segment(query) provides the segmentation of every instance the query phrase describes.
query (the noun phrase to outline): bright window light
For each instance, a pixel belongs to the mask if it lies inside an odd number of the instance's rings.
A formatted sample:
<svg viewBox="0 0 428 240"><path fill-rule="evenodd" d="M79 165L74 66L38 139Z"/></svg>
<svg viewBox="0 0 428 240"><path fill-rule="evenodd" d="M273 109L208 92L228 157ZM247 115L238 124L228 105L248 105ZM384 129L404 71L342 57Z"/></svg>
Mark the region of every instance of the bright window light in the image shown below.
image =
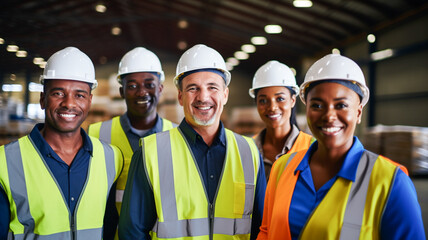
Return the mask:
<svg viewBox="0 0 428 240"><path fill-rule="evenodd" d="M16 45L8 45L7 47L7 51L12 52L17 52L19 49L20 48Z"/></svg>
<svg viewBox="0 0 428 240"><path fill-rule="evenodd" d="M266 25L264 28L265 32L269 34L278 34L282 32L282 27L279 25Z"/></svg>
<svg viewBox="0 0 428 240"><path fill-rule="evenodd" d="M29 85L28 90L31 92L42 92L43 90L43 85L38 83L32 82L30 82Z"/></svg>
<svg viewBox="0 0 428 240"><path fill-rule="evenodd" d="M254 53L256 51L256 47L254 45L250 44L244 44L243 46L242 44L241 50L247 53Z"/></svg>
<svg viewBox="0 0 428 240"><path fill-rule="evenodd" d="M308 0L294 0L293 3L294 7L301 8L307 8L312 7L313 4L312 1Z"/></svg>
<svg viewBox="0 0 428 240"><path fill-rule="evenodd" d="M44 61L43 62L39 64L39 67L43 69L44 69L47 63L48 62Z"/></svg>
<svg viewBox="0 0 428 240"><path fill-rule="evenodd" d="M236 53L235 51L234 57L238 59L239 60L245 60L249 58L249 54L245 52L241 51L237 51Z"/></svg>
<svg viewBox="0 0 428 240"><path fill-rule="evenodd" d="M369 34L367 37L367 41L370 43L374 43L376 40L376 38L374 34Z"/></svg>
<svg viewBox="0 0 428 240"><path fill-rule="evenodd" d="M5 84L2 86L2 90L5 92L21 92L22 90L22 85L20 84Z"/></svg>
<svg viewBox="0 0 428 240"><path fill-rule="evenodd" d="M384 50L372 53L371 55L371 59L374 61L379 61L388 58L392 57L394 54L394 50L390 49L386 49Z"/></svg>
<svg viewBox="0 0 428 240"><path fill-rule="evenodd" d="M267 43L267 39L265 37L261 36L256 36L251 38L251 43L255 45L266 45Z"/></svg>

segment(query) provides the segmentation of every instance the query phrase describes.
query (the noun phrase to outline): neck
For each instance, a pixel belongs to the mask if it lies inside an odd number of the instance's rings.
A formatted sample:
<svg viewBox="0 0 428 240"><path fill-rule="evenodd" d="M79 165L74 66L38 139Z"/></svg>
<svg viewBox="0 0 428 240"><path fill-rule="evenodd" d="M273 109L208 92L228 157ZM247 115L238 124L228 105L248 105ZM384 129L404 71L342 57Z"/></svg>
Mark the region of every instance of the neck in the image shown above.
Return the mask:
<svg viewBox="0 0 428 240"><path fill-rule="evenodd" d="M266 135L265 133L264 143L269 143L278 148L282 149L287 139L291 132L291 128L290 124L285 125L287 126L283 126L275 128L270 127L266 127Z"/></svg>
<svg viewBox="0 0 428 240"><path fill-rule="evenodd" d="M196 126L192 125L188 122L187 122L203 139L205 143L210 147L213 142L215 137L216 137L219 130L219 127L220 123L218 122L208 126Z"/></svg>
<svg viewBox="0 0 428 240"><path fill-rule="evenodd" d="M156 119L157 115L156 113L148 115L149 116L135 116L131 114L128 111L127 116L128 118L132 127L139 130L151 129L156 123Z"/></svg>
<svg viewBox="0 0 428 240"><path fill-rule="evenodd" d="M48 127L46 125L40 130L41 134L46 141L50 146L66 164L71 165L72 161L79 150L83 145L83 139L80 133L80 128L72 132L62 133Z"/></svg>

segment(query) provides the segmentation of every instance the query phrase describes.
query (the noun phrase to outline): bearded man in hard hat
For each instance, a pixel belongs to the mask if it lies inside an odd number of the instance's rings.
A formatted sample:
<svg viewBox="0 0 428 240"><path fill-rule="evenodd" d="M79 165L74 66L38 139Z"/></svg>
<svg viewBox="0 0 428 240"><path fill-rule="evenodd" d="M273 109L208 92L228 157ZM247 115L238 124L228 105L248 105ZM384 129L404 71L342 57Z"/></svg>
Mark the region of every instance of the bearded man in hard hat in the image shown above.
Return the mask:
<svg viewBox="0 0 428 240"><path fill-rule="evenodd" d="M178 99L184 110L185 117L179 127L144 138L140 149L135 152L132 159L119 222L119 239L246 239L255 238L258 232L262 213L266 182L262 160L255 144L252 139L237 134L225 128L220 120L220 116L227 101L229 92L230 74L221 55L215 50L199 43L186 51L179 60L174 81L178 91Z"/></svg>
<svg viewBox="0 0 428 240"><path fill-rule="evenodd" d="M159 58L152 52L142 47L137 47L125 54L119 64L117 79L121 86L119 89L120 95L125 100L127 108L127 112L121 116L117 116L110 120L89 125L88 131L90 136L96 137L103 141L114 145L120 148L124 155L125 161L123 171L117 182L115 199L116 203L117 211L120 212L121 205L131 159L133 152L139 148L139 139L155 133L171 129L177 125L169 121L160 117L157 113L157 107L161 93L163 89L163 82L165 78ZM117 226L118 215L112 211L108 219L106 231L112 231L113 236Z"/></svg>
<svg viewBox="0 0 428 240"><path fill-rule="evenodd" d="M36 125L30 134L0 148L0 199L5 197L8 205L7 211L0 211L0 225L4 225L4 219L10 218L8 224L8 232L0 232L0 239L60 239L102 239L103 220L106 207L106 200L113 185L122 170L123 158L121 151L116 147L104 143L95 138L88 136L80 126L87 116L90 108L92 97L91 90L97 86L93 64L87 55L73 47L68 47L53 54L48 60L43 74L40 79L43 86L43 91L40 96L40 103L45 112L45 122ZM5 201L1 199L2 206Z"/></svg>

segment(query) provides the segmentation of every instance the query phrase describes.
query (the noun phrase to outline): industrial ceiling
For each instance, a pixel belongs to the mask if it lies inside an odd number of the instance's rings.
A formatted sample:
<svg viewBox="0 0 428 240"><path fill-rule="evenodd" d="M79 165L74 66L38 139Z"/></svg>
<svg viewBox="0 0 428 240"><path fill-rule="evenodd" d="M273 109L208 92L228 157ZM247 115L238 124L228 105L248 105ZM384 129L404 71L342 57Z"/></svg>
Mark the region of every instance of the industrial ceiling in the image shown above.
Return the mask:
<svg viewBox="0 0 428 240"><path fill-rule="evenodd" d="M119 61L126 52L137 46L143 46L157 53L161 59L166 58L177 60L186 49L198 43L203 43L218 50L226 60L240 50L242 45L251 43L251 38L255 36L263 36L268 40L266 45L256 46L256 51L249 54L248 60L242 60L235 68L252 73L268 60L275 59L292 66L300 64L302 58L320 55L330 51L334 48L340 48L366 38L367 34L382 31L417 16L428 13L428 1L424 0L314 0L311 8L297 8L293 6L293 0L135 0L1 0L0 5L0 44L0 73L6 74L19 71L40 73L41 69L33 63L34 57L41 57L46 60L55 52L67 46L75 46L87 53L96 65ZM282 26L282 32L278 34L267 34L263 28L268 24L276 24ZM15 52L7 52L6 47L12 44L27 52L27 57L17 58ZM99 3L105 6L104 12L94 10ZM112 34L115 28L120 33L116 35Z"/></svg>

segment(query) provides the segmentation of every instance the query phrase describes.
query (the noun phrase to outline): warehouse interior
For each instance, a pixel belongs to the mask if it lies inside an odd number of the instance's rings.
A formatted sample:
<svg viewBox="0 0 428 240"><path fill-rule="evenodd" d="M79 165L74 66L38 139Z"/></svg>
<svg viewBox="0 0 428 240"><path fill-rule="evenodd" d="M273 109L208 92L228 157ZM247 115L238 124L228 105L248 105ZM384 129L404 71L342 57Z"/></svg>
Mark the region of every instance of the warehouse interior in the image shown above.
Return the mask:
<svg viewBox="0 0 428 240"><path fill-rule="evenodd" d="M44 121L44 112L40 109L39 100L41 88L39 78L48 59L55 52L68 46L74 46L86 53L94 62L99 87L95 90L90 114L83 127L122 114L127 110L124 101L120 96L116 79L119 60L126 52L140 45L156 53L161 61L165 76L164 88L158 110L160 115L178 124L184 117L182 109L177 100L177 91L172 81L175 75L177 61L184 51L196 44L202 43L219 51L227 63L232 75L229 99L222 117L225 126L239 133L250 136L261 130L263 126L256 109L254 101L248 94L255 71L269 60L277 60L294 69L298 84L302 83L307 70L316 60L329 53L339 53L356 61L362 67L370 92L370 101L364 109L362 123L357 127L356 134L363 142L366 148L403 164L409 169L416 187L424 218L425 231L428 232L428 22L428 1L423 0L272 0L69 0L5 0L0 2L0 122L0 145L5 144L29 133L35 123ZM303 103L299 102L297 107L299 127L308 132ZM310 4L303 7L298 4Z"/></svg>

